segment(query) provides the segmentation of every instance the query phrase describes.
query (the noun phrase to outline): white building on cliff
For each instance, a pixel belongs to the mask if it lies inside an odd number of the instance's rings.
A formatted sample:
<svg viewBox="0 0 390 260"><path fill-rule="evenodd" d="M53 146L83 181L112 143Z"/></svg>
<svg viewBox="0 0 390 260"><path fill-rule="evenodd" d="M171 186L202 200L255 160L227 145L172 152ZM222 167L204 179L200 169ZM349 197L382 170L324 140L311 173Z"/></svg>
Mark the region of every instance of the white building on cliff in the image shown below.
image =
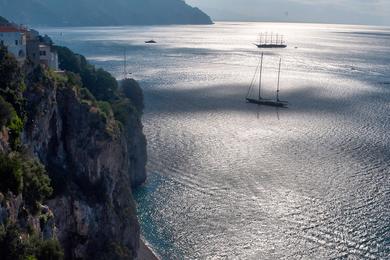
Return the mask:
<svg viewBox="0 0 390 260"><path fill-rule="evenodd" d="M26 59L27 54L26 47L26 31L25 29L12 26L0 26L0 44L6 47L9 52L13 54L18 61L19 63L23 64Z"/></svg>
<svg viewBox="0 0 390 260"><path fill-rule="evenodd" d="M58 54L54 49L51 41L49 42L45 37L41 37L37 31L13 24L9 25L0 26L0 45L5 46L10 53L13 54L19 63L21 65L25 64L26 60L29 65L37 66L41 65L48 68L58 71Z"/></svg>

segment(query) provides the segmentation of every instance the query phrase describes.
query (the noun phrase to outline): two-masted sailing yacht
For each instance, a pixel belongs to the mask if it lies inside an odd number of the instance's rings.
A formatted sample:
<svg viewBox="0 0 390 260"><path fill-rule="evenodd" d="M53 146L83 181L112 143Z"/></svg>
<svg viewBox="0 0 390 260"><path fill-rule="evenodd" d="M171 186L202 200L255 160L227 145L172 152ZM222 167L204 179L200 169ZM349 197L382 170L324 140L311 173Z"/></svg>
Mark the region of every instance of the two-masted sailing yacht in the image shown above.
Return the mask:
<svg viewBox="0 0 390 260"><path fill-rule="evenodd" d="M284 36L282 35L276 34L275 36L272 32L271 34L265 33L266 34L261 33L259 36L259 43L254 44L259 48L267 48L265 49L274 48L287 48L287 44L286 46L284 39Z"/></svg>
<svg viewBox="0 0 390 260"><path fill-rule="evenodd" d="M280 82L281 66L282 60L280 57L279 64L278 77L276 94L276 98L275 100L271 99L266 99L262 97L261 89L262 87L262 77L263 63L264 53L262 53L260 63L258 67L257 65L256 71L249 89L246 97L246 101L249 103L254 103L254 104L270 106L277 107L287 107L288 103L287 101L282 101L279 99L280 87ZM256 78L257 76L257 71L260 71L257 98L253 98L253 93L252 93L255 87Z"/></svg>

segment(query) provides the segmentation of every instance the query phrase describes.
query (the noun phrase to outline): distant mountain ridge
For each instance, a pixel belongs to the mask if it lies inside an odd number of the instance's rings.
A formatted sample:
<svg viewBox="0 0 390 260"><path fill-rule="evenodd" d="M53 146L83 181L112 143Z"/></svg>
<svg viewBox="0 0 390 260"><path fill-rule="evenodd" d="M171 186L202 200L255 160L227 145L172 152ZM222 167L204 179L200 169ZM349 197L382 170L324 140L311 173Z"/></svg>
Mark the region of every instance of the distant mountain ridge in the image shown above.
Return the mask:
<svg viewBox="0 0 390 260"><path fill-rule="evenodd" d="M145 25L168 24L211 24L212 22L210 17L199 9L189 6L182 0L0 0L0 15L18 23L33 25L66 26L104 26L127 25Z"/></svg>

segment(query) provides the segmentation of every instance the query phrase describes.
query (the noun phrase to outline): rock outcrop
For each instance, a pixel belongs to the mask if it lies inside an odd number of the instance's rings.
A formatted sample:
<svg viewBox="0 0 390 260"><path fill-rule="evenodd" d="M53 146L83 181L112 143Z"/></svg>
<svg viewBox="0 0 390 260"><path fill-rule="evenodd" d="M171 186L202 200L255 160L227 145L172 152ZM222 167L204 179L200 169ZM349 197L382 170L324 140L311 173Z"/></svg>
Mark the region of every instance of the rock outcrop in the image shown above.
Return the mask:
<svg viewBox="0 0 390 260"><path fill-rule="evenodd" d="M139 118L135 115L129 114L129 124L124 130L111 115L103 116L97 108L87 100L81 100L79 93L80 89L68 81L64 75L57 75L57 79L46 76L44 72L38 76L31 77L28 81L26 94L28 118L22 140L31 154L37 157L45 165L53 184L55 193L53 198L47 203L54 214L57 231L57 236L64 248L66 258L73 259L133 259L136 255L139 245L139 229L131 187L144 181L146 157L145 138L142 133L142 126Z"/></svg>
<svg viewBox="0 0 390 260"><path fill-rule="evenodd" d="M46 206L41 205L40 210L41 214L34 215L30 214L25 207L23 196L21 194L16 196L11 193L6 194L6 196L0 192L0 225L3 225L5 223L17 223L21 229L26 231L30 229L35 231L41 237L46 240L51 239L56 239L57 230L56 229L54 215L50 208Z"/></svg>

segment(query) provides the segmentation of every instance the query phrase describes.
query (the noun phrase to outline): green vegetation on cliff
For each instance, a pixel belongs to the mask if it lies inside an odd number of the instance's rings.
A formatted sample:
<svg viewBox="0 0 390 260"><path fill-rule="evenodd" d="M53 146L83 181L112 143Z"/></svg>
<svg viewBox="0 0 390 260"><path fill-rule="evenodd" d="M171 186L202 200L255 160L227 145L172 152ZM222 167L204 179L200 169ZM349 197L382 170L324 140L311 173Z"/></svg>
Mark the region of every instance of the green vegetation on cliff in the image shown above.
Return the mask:
<svg viewBox="0 0 390 260"><path fill-rule="evenodd" d="M43 240L39 238L36 234L32 234L26 235L15 225L9 225L5 227L0 225L0 259L5 260L59 260L63 259L63 253L60 244L55 240Z"/></svg>
<svg viewBox="0 0 390 260"><path fill-rule="evenodd" d="M95 104L102 113L106 117L113 113L116 119L124 125L133 111L141 115L144 108L143 99L143 93L138 83L133 79L126 79L121 81L119 85L115 78L111 74L104 70L89 64L85 57L79 54L76 54L66 47L56 46L59 59L59 65L61 69L75 74L68 74L69 80L75 84L81 87L80 91L82 99L87 100Z"/></svg>
<svg viewBox="0 0 390 260"><path fill-rule="evenodd" d="M0 216L0 259L57 259L74 257L82 259L131 259L135 257L138 248L139 230L134 203L131 197L131 187L140 184L145 180L146 144L140 119L143 107L143 97L141 88L135 80L128 79L119 84L109 73L92 65L81 55L76 54L64 47L56 47L59 53L60 67L65 72L55 72L39 66L34 69L19 67L14 59L4 48L0 48L0 213L9 212ZM63 255L57 239L65 249ZM41 205L48 202L49 206Z"/></svg>
<svg viewBox="0 0 390 260"><path fill-rule="evenodd" d="M27 216L38 216L42 214L41 209L41 203L49 197L53 191L50 184L50 180L43 166L38 162L22 152L23 148L21 144L20 136L23 130L26 116L25 105L23 94L25 90L24 76L20 68L14 58L8 53L4 47L0 47L0 130L2 133L6 132L9 137L8 142L8 147L2 147L7 139L2 139L3 143L0 147L0 209L10 207L9 200L15 200L19 195L22 200L22 209L16 217L24 220L21 222L9 219L4 219L4 215L0 217L0 259L16 259L31 260L35 259L39 260L44 259L62 259L62 251L57 240L43 240L37 235L29 234L25 223Z"/></svg>
<svg viewBox="0 0 390 260"><path fill-rule="evenodd" d="M94 66L88 63L85 57L81 55L73 53L70 49L66 48L67 47L55 46L58 53L59 61L59 65L61 69L67 71L72 72L80 76L81 78L82 87L87 88L94 96L97 100L106 101L112 101L117 99L117 95L118 85L116 80L111 74L106 71L102 69L98 69Z"/></svg>
<svg viewBox="0 0 390 260"><path fill-rule="evenodd" d="M22 73L15 59L7 51L4 47L0 46L0 117L0 127L7 126L9 130L11 147L12 146L15 150L20 143L19 140L21 132L23 129L23 123L25 115L24 108L23 109L24 104L23 91L25 90L25 86Z"/></svg>

